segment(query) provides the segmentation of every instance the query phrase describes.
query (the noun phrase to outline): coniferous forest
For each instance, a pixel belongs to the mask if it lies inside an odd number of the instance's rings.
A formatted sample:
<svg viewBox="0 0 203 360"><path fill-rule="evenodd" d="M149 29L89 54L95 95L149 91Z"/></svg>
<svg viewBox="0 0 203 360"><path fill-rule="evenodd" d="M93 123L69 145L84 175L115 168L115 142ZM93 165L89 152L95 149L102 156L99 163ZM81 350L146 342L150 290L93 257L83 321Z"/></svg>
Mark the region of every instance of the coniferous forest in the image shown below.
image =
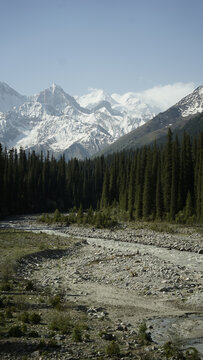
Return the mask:
<svg viewBox="0 0 203 360"><path fill-rule="evenodd" d="M58 160L49 156L38 155L34 152L26 153L22 148L18 153L16 149L7 150L0 147L0 216L31 213L50 212L55 210L68 211L73 208L93 209L102 210L112 208L119 209L120 214L125 214L129 220L162 220L182 222L203 222L203 131L197 137L191 138L186 132L181 140L174 138L169 128L166 144L160 147L155 143L151 146L145 146L137 150L117 153L104 157L99 157L92 159L81 160L73 159L66 163L63 156Z"/></svg>

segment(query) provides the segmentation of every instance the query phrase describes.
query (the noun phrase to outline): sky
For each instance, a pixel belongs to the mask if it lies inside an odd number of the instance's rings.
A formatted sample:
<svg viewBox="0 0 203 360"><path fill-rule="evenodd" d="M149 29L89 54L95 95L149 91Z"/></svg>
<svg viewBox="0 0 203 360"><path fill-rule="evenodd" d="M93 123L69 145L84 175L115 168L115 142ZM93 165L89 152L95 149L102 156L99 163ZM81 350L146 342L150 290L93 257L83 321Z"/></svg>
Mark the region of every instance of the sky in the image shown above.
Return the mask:
<svg viewBox="0 0 203 360"><path fill-rule="evenodd" d="M102 88L108 93L143 92L157 90L165 89L167 96L173 96L175 91L181 94L203 84L203 0L75 0L0 0L0 80L5 82L21 94L30 95L37 93L55 83L59 85L68 93L74 96L87 93L90 88Z"/></svg>

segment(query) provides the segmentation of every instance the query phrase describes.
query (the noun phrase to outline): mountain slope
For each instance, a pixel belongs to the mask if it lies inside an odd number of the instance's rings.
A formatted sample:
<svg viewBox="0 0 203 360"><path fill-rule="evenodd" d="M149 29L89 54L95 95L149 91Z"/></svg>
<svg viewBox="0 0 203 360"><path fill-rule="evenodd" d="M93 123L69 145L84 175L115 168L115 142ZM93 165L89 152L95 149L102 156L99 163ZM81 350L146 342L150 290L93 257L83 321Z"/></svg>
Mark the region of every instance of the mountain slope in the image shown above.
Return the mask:
<svg viewBox="0 0 203 360"><path fill-rule="evenodd" d="M159 114L145 124L125 135L96 155L107 155L114 152L132 148L137 148L151 143L156 140L158 142L162 142L168 130L168 127L171 127L172 131L176 131L177 133L181 133L181 131L187 130L188 131L192 126L193 117L199 113L203 112L203 86L197 88L194 92L185 97L180 101L166 111ZM202 124L202 116L200 116L199 120L195 120L196 125L192 128L199 132L199 125L197 124Z"/></svg>
<svg viewBox="0 0 203 360"><path fill-rule="evenodd" d="M27 97L20 94L10 87L10 86L3 82L0 82L0 112L7 112L11 110L14 106L18 106L23 104L27 99Z"/></svg>
<svg viewBox="0 0 203 360"><path fill-rule="evenodd" d="M112 100L110 96L91 96L97 100L92 102L92 106L84 107L82 103L77 102L75 98L65 93L63 89L57 85L53 84L50 88L46 89L38 94L27 98L16 95L16 107L12 107L13 103L9 105L10 97L8 97L7 102L9 111L0 114L0 143L8 148L16 147L18 150L21 146L27 150L43 151L45 153L49 151L57 157L65 152L66 159L74 157L83 158L88 157L99 151L123 135L152 118L154 114L147 105L138 101L137 112L127 111L127 107L120 106L118 102Z"/></svg>

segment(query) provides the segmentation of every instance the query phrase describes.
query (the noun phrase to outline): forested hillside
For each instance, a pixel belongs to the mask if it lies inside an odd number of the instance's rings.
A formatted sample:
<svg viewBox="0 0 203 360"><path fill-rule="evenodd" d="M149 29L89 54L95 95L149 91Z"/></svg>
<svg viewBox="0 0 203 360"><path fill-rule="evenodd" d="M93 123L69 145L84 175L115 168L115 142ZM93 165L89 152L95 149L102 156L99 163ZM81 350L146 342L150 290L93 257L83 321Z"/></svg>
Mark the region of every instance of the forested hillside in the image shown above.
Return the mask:
<svg viewBox="0 0 203 360"><path fill-rule="evenodd" d="M185 133L180 144L177 137L173 138L173 134L169 128L166 144L162 148L156 145L143 147L134 151L116 153L107 157L99 157L92 160L81 161L73 159L66 163L63 156L57 162L53 157L38 155L34 152L26 154L22 148L19 153L13 149L9 151L0 147L0 211L1 217L16 214L53 211L57 208L62 211L67 211L74 207L78 208L82 205L83 209L91 208L96 209L118 208L120 214L125 214L130 220L143 219L149 220L158 219L170 220L203 222L203 131L196 137L191 139L189 135Z"/></svg>

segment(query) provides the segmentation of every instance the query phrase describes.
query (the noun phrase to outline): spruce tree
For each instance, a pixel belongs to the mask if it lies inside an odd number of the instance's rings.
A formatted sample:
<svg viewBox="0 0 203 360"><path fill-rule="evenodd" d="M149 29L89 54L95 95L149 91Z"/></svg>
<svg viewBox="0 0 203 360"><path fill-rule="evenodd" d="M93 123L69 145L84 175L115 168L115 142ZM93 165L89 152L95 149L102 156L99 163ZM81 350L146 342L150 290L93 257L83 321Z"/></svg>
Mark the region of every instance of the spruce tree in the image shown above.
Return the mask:
<svg viewBox="0 0 203 360"><path fill-rule="evenodd" d="M178 211L178 201L179 181L180 164L179 151L179 144L177 136L174 142L173 141L172 150L172 178L171 182L172 182L171 186L171 190L170 209L170 219L173 220L175 219L175 216Z"/></svg>
<svg viewBox="0 0 203 360"><path fill-rule="evenodd" d="M109 205L109 172L108 167L105 172L103 184L101 199L100 206L102 208L107 208Z"/></svg>
<svg viewBox="0 0 203 360"><path fill-rule="evenodd" d="M128 193L128 212L129 218L131 221L134 217L134 212L135 194L135 180L136 182L135 175L135 170L136 164L135 159L132 163L130 170L129 180Z"/></svg>
<svg viewBox="0 0 203 360"><path fill-rule="evenodd" d="M161 181L160 164L157 169L157 174L156 191L156 200L155 198L156 204L156 218L160 220L163 216L163 194Z"/></svg>
<svg viewBox="0 0 203 360"><path fill-rule="evenodd" d="M168 130L167 142L165 146L163 156L164 154L164 159L163 178L163 183L164 185L163 190L164 204L164 208L166 213L169 213L170 209L171 194L172 174L172 132L170 128Z"/></svg>

